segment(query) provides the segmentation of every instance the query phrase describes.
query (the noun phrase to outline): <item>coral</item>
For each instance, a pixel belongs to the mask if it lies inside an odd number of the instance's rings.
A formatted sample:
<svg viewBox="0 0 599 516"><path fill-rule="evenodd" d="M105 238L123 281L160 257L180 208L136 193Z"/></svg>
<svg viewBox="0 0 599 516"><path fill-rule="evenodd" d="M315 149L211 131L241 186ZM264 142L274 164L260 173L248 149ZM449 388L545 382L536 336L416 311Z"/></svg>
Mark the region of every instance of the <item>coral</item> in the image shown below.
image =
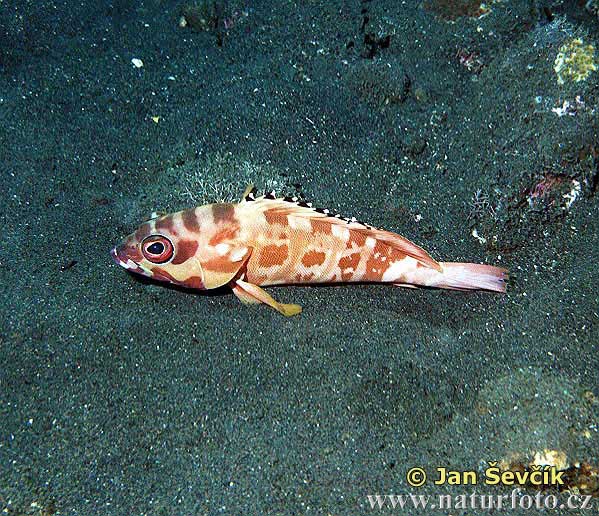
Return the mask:
<svg viewBox="0 0 599 516"><path fill-rule="evenodd" d="M484 67L484 63L481 58L479 53L475 51L469 50L465 48L461 48L456 52L455 57L458 59L459 63L469 71L475 73L480 73Z"/></svg>
<svg viewBox="0 0 599 516"><path fill-rule="evenodd" d="M585 7L587 11L594 15L599 16L599 0L588 0L585 5Z"/></svg>
<svg viewBox="0 0 599 516"><path fill-rule="evenodd" d="M176 168L171 171L177 179L177 191L180 197L186 197L196 204L203 204L211 202L237 202L247 184L254 184L258 190L268 192L274 190L279 195L291 194L301 196L296 185L292 185L287 177L268 164L259 165L247 160L241 160L228 153L210 155L199 163L194 161Z"/></svg>
<svg viewBox="0 0 599 516"><path fill-rule="evenodd" d="M556 485L534 485L530 483L525 484L525 488L547 491L551 490L566 491L574 494L587 495L594 497L599 497L599 468L587 462L570 461L563 450L545 449L531 453L532 458L527 459L522 456L515 455L500 462L500 469L523 473L529 471L533 471L539 467L550 466L563 473L563 483Z"/></svg>
<svg viewBox="0 0 599 516"><path fill-rule="evenodd" d="M182 6L181 13L181 17L178 24L182 27L188 27L197 32L208 31L214 30L218 27L219 21L222 16L222 7L218 2L203 1L196 3L189 3Z"/></svg>
<svg viewBox="0 0 599 516"><path fill-rule="evenodd" d="M587 79L590 73L596 70L597 66L594 58L595 50L593 44L584 44L581 38L575 38L568 41L561 46L554 62L554 69L557 75L557 80L558 84L563 84L567 81L574 82L579 82Z"/></svg>
<svg viewBox="0 0 599 516"><path fill-rule="evenodd" d="M486 192L481 189L477 189L470 200L469 207L468 220L475 219L476 220L487 217L495 219L497 215L497 211L501 208L501 203L495 199L491 199L491 196ZM496 195L501 193L499 190L493 193Z"/></svg>

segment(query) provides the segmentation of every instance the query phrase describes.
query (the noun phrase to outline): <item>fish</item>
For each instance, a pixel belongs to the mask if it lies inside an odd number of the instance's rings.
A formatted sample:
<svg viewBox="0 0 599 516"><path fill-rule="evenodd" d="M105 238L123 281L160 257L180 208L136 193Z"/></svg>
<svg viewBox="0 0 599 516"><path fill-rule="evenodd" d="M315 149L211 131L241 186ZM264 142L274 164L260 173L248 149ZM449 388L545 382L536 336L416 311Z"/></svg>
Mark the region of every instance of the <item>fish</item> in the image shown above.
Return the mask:
<svg viewBox="0 0 599 516"><path fill-rule="evenodd" d="M111 251L112 259L130 272L191 289L208 290L226 286L245 304L266 304L286 316L298 315L303 309L297 304L277 302L263 287L279 285L302 285L352 283L383 283L405 287L429 287L458 290L481 290L502 293L506 291L508 272L505 268L484 264L435 261L425 250L399 234L376 228L352 218L346 218L293 197L277 197L274 192L259 196L250 184L238 203L214 203L156 217L143 223Z"/></svg>

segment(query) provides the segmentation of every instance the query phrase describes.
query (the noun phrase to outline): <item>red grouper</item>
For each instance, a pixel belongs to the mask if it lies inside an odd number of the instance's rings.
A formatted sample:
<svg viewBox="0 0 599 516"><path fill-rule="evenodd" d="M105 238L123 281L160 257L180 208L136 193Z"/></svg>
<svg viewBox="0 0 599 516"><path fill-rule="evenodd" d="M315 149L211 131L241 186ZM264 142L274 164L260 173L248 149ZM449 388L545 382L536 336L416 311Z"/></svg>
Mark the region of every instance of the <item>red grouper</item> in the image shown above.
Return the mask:
<svg viewBox="0 0 599 516"><path fill-rule="evenodd" d="M505 293L507 276L506 269L489 265L471 263L437 262L426 251L400 235L368 226L353 219L347 219L293 198L276 198L273 193L258 198L249 186L239 203L219 203L202 206L155 218L144 223L110 252L116 263L133 272L159 280L194 289L213 289L226 285L230 286L237 297L244 303L265 303L288 317L302 312L299 305L276 302L262 287L285 284L326 284L356 282L388 283L408 287L432 287L460 290L483 290Z"/></svg>

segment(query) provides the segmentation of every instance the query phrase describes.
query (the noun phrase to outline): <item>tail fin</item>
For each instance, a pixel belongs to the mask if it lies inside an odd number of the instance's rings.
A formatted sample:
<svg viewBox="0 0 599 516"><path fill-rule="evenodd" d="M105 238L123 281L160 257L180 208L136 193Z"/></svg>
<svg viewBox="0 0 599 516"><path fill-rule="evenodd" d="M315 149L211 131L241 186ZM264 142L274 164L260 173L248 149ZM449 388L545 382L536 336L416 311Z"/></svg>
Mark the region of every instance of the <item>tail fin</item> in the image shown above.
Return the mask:
<svg viewBox="0 0 599 516"><path fill-rule="evenodd" d="M485 290L503 293L506 291L506 281L508 277L508 271L503 268L483 264L450 262L440 262L444 272L440 276L435 286L442 288L458 290Z"/></svg>

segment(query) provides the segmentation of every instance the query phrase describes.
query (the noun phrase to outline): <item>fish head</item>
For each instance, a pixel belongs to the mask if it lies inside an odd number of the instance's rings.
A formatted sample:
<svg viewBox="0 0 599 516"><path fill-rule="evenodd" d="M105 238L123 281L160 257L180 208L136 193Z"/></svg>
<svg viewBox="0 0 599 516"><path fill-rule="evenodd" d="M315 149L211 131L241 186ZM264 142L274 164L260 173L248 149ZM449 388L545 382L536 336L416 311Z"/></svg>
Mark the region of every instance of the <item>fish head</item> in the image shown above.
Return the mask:
<svg viewBox="0 0 599 516"><path fill-rule="evenodd" d="M204 276L201 264L197 258L198 240L184 226L185 212L181 212L149 220L140 225L135 232L129 235L119 244L111 250L111 256L116 263L131 272L162 281L185 287L197 289L204 289Z"/></svg>

